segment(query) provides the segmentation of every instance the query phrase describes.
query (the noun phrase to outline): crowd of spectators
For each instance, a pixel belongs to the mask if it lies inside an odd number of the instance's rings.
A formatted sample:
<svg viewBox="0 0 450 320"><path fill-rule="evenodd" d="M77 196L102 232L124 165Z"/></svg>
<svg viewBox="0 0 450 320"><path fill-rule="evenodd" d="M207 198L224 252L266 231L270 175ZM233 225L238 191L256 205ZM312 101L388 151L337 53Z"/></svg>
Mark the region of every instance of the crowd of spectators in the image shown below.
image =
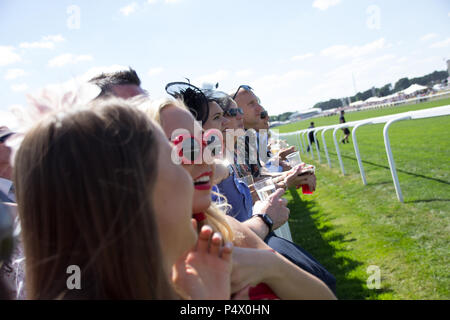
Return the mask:
<svg viewBox="0 0 450 320"><path fill-rule="evenodd" d="M137 73L131 69L118 72L98 75L82 86L90 89L76 90L59 95L50 91L30 98L29 105L19 120L21 127L12 131L4 125L0 131L0 299L253 299L335 299L336 283L334 276L299 244L278 236L273 232L287 222L290 213L284 193L304 185L314 192L317 178L304 164L291 165L285 158L296 150L286 145L278 150L269 147L279 143L269 136L269 116L251 86L241 85L231 93L199 88L187 82L174 82L166 85L167 99L155 101L143 87ZM268 178L275 184L275 191L265 199L260 200L254 183ZM244 182L243 177L252 177L253 183Z"/></svg>

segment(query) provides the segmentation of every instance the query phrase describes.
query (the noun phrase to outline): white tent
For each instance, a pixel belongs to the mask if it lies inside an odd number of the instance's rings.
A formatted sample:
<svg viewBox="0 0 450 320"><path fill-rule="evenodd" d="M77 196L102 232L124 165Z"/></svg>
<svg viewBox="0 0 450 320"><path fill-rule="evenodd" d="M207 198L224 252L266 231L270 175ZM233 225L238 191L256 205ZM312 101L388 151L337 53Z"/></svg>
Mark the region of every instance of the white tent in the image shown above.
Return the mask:
<svg viewBox="0 0 450 320"><path fill-rule="evenodd" d="M352 107L360 105L364 103L364 102L360 100L358 101L357 101L350 103L350 107L351 105Z"/></svg>
<svg viewBox="0 0 450 320"><path fill-rule="evenodd" d="M418 91L424 90L428 87L417 84L414 84L412 85L406 89L405 89L402 91L401 92L406 95L412 94Z"/></svg>
<svg viewBox="0 0 450 320"><path fill-rule="evenodd" d="M398 93L395 93L382 97L384 101L385 100L390 99L398 96Z"/></svg>
<svg viewBox="0 0 450 320"><path fill-rule="evenodd" d="M372 96L374 97L371 97L364 101L365 103L376 102L380 101L383 99L378 97Z"/></svg>

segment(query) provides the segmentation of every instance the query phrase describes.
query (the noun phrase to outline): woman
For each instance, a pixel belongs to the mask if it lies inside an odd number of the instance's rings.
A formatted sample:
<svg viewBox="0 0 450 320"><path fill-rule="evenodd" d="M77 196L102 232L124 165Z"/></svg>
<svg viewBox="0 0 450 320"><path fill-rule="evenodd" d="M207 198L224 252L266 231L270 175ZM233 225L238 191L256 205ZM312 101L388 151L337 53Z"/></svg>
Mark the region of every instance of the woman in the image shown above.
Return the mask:
<svg viewBox="0 0 450 320"><path fill-rule="evenodd" d="M180 297L204 299L216 291L218 298L226 298L229 294L230 247L223 247L217 234L213 236L211 227L203 228L197 238L191 219L191 212L193 189L191 176L169 160L172 149L159 128L137 109L137 103L111 99L96 101L89 105L70 105L41 119L26 135L15 156L14 178L26 260L26 284L28 299L175 299ZM81 270L80 278L81 290L68 290L68 267L74 266ZM197 273L197 278L185 270L187 262ZM55 105L38 105L38 109L55 109ZM170 275L176 280L177 292L173 288ZM205 269L205 261L216 268ZM177 201L173 201L173 194L177 194Z"/></svg>
<svg viewBox="0 0 450 320"><path fill-rule="evenodd" d="M216 211L224 220L220 222L230 226L234 235L232 286L232 292L236 298L250 297L254 299L269 298L298 299L304 298L317 299L334 298L333 294L322 282L297 267L283 257L277 254L266 245L249 229L241 225L237 220ZM192 137L201 129L182 101L166 101L157 106L152 106L149 112L150 116L159 121L168 138L174 140L173 132L181 128L189 131ZM208 180L205 179L200 190L194 194L193 211L197 218L209 220L210 216L206 214L213 205L211 201L212 179ZM189 109L195 109L196 119L200 121L207 126L212 123L227 123L223 118L223 113L217 104L211 102L208 106L208 115L204 116L205 108L189 105ZM200 181L200 177L206 173L211 173L210 178L214 173L214 164L200 163L186 163L182 166L189 172L195 181ZM264 250L256 250L252 248L266 249Z"/></svg>

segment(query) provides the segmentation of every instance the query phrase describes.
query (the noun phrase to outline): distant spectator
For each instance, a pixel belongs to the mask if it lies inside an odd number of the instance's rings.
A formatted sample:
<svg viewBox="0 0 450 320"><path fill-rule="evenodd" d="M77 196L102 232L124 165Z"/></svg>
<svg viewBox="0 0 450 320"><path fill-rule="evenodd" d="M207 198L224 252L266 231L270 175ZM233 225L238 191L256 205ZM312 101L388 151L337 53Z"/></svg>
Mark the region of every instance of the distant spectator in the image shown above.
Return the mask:
<svg viewBox="0 0 450 320"><path fill-rule="evenodd" d="M307 151L308 153L310 150L310 145L313 146L313 145L316 141L314 134L315 130L311 130L308 134L308 136L310 144L308 144ZM314 123L315 122L310 122L310 127L309 125L308 129L315 128ZM317 144L319 151L320 149L319 142L317 140Z"/></svg>
<svg viewBox="0 0 450 320"><path fill-rule="evenodd" d="M342 144L349 143L348 137L349 139L350 132L348 128L342 128L344 135L343 139L341 139ZM339 113L341 114L340 118L340 122L341 124L346 123L344 115L344 110L343 110Z"/></svg>

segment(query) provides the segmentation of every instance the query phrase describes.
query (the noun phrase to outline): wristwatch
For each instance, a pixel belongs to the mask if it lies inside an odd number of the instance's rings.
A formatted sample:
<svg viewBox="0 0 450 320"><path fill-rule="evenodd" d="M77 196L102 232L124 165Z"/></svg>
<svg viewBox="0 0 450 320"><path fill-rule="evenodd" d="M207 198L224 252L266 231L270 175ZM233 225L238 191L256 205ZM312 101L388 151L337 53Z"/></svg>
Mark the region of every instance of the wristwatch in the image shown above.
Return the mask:
<svg viewBox="0 0 450 320"><path fill-rule="evenodd" d="M260 217L268 227L269 229L269 233L272 232L273 224L273 222L269 215L265 214L255 214L254 216Z"/></svg>

